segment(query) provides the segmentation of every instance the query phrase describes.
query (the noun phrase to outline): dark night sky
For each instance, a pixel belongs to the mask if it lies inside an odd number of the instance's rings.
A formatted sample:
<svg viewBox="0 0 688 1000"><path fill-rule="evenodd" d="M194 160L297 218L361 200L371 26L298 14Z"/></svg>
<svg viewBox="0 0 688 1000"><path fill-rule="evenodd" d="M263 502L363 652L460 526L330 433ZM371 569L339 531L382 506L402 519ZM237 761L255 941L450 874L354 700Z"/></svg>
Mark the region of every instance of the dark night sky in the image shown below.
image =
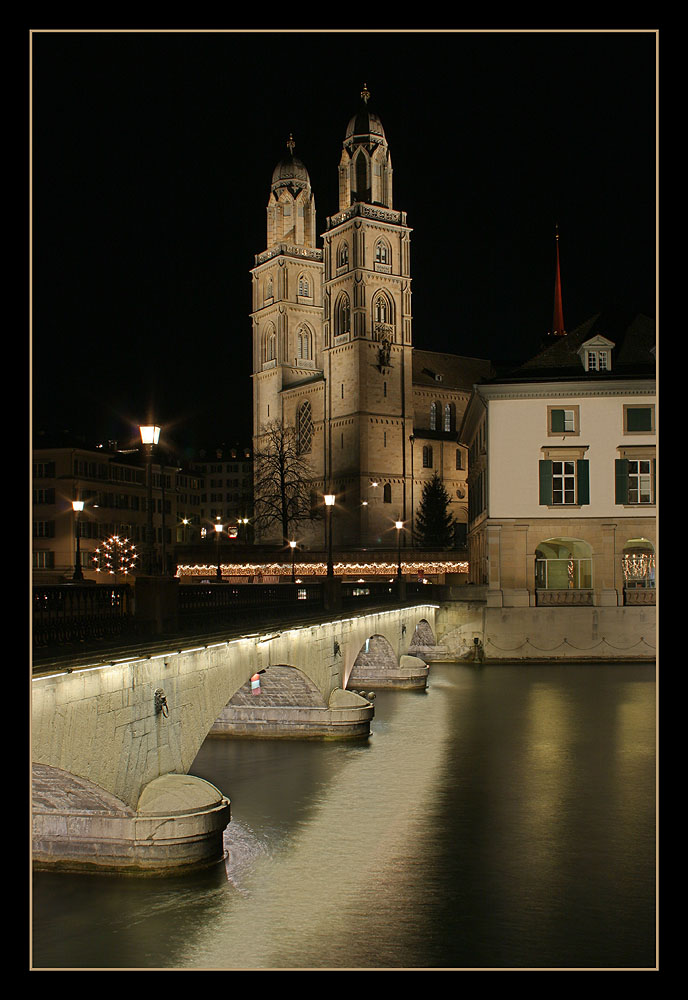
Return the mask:
<svg viewBox="0 0 688 1000"><path fill-rule="evenodd" d="M151 410L170 440L182 448L250 439L250 269L266 242L265 213L272 171L293 131L297 156L307 165L315 195L319 233L337 208L337 168L347 122L356 110L363 81L385 129L394 168L394 208L406 210L412 233L414 344L419 348L516 361L533 353L552 319L555 223L559 225L565 323L570 330L610 303L655 315L655 47L655 32L292 33L38 33L33 36L32 108L33 312L32 343L34 429L62 430L126 440Z"/></svg>

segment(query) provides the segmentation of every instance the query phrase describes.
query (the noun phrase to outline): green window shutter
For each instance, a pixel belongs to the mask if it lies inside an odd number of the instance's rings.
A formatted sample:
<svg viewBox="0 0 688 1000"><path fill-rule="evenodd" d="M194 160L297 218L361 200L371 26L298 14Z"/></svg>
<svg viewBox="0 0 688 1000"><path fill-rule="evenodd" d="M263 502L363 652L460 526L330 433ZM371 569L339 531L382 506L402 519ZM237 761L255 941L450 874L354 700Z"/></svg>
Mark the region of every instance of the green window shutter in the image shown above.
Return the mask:
<svg viewBox="0 0 688 1000"><path fill-rule="evenodd" d="M627 411L627 430L636 432L641 431L651 431L652 427L652 413L651 408L640 407L638 408L629 408Z"/></svg>
<svg viewBox="0 0 688 1000"><path fill-rule="evenodd" d="M585 459L576 461L577 491L577 503L580 505L588 505L590 501L589 466L589 461Z"/></svg>
<svg viewBox="0 0 688 1000"><path fill-rule="evenodd" d="M552 470L553 464L551 460L540 460L539 465L539 504L548 506L552 504Z"/></svg>
<svg viewBox="0 0 688 1000"><path fill-rule="evenodd" d="M551 431L555 433L561 432L562 434L565 430L565 411L562 409L553 409L551 412Z"/></svg>
<svg viewBox="0 0 688 1000"><path fill-rule="evenodd" d="M617 459L615 462L615 503L620 504L628 504L628 459Z"/></svg>

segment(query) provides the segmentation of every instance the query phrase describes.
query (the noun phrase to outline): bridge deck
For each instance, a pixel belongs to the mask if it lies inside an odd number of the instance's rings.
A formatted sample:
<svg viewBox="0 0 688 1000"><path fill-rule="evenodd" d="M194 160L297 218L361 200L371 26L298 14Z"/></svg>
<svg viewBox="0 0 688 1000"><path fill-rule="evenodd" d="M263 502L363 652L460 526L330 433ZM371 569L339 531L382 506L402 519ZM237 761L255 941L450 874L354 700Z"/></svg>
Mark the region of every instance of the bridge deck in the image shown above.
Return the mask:
<svg viewBox="0 0 688 1000"><path fill-rule="evenodd" d="M437 602L433 600L429 602L414 598L405 602L383 603L329 612L321 609L305 615L302 611L291 613L284 610L270 613L271 609L267 609L258 622L252 622L250 627L241 622L227 623L215 629L206 629L202 631L182 631L150 637L143 636L135 638L130 636L114 639L61 645L57 648L43 648L35 650L32 657L32 675L36 676L57 670L129 659L137 659L158 654L173 649L179 650L259 634L282 628L304 626L371 615L399 608Z"/></svg>

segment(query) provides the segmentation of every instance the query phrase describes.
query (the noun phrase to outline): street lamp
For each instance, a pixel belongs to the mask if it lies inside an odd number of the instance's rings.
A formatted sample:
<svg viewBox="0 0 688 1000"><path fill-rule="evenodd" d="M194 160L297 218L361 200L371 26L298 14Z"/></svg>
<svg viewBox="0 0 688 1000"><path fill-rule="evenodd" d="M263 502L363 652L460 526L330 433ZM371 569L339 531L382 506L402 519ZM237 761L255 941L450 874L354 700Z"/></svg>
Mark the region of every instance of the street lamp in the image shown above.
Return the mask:
<svg viewBox="0 0 688 1000"><path fill-rule="evenodd" d="M147 492L146 571L149 576L153 574L153 512L152 489L152 461L153 447L159 443L160 427L155 425L141 425L139 429L146 457L147 473Z"/></svg>
<svg viewBox="0 0 688 1000"><path fill-rule="evenodd" d="M401 520L395 520L395 527L397 530L397 551L398 555L397 576L399 587L399 592L401 597L402 572L401 561L401 532L404 526L404 522Z"/></svg>
<svg viewBox="0 0 688 1000"><path fill-rule="evenodd" d="M295 581L295 551L297 544L295 540L290 540L289 545L291 549L291 575L292 583L296 582Z"/></svg>
<svg viewBox="0 0 688 1000"><path fill-rule="evenodd" d="M328 553L327 576L334 577L332 554L332 517L335 498L335 494L325 494L324 499L326 507L326 513L328 521L327 525L328 545Z"/></svg>
<svg viewBox="0 0 688 1000"><path fill-rule="evenodd" d="M217 568L216 575L219 582L222 578L220 560L220 537L224 527L222 523L217 522L214 526L216 534L217 550Z"/></svg>
<svg viewBox="0 0 688 1000"><path fill-rule="evenodd" d="M84 506L84 501L80 500L72 500L72 506L75 517L75 533L76 537L75 560L73 580L78 582L83 581L83 573L81 565L80 548L79 515L83 510Z"/></svg>

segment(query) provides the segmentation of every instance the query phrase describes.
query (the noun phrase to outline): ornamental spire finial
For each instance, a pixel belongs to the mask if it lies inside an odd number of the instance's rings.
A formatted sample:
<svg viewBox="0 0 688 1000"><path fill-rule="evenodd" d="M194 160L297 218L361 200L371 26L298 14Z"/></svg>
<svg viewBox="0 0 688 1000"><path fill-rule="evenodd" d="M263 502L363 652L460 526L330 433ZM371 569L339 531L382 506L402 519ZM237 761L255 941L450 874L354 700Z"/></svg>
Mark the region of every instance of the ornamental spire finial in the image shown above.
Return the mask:
<svg viewBox="0 0 688 1000"><path fill-rule="evenodd" d="M363 101L367 104L368 100L370 96L370 92L368 91L366 82L365 84L364 82L363 89L361 92L361 97Z"/></svg>
<svg viewBox="0 0 688 1000"><path fill-rule="evenodd" d="M295 147L295 143L293 139L293 135L294 134L290 133L289 138L286 144L291 155Z"/></svg>

